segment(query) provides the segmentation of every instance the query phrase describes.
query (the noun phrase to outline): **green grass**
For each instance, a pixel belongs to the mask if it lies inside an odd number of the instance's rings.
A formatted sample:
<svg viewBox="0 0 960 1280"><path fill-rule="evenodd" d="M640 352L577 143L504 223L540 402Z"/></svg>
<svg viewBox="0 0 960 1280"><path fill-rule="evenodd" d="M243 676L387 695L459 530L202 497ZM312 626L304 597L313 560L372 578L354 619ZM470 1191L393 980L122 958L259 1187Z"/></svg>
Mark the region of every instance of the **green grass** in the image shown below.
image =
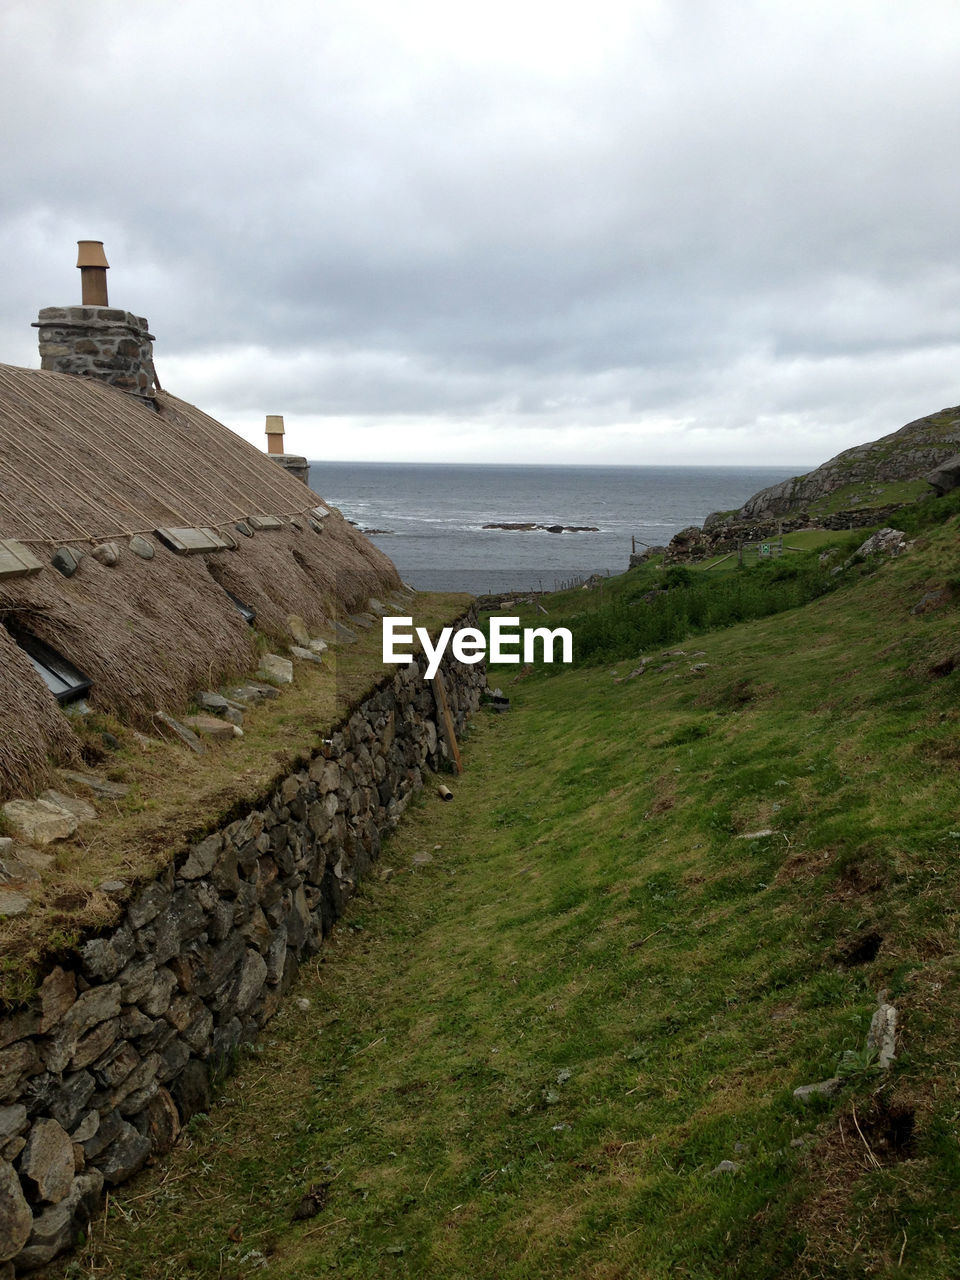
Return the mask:
<svg viewBox="0 0 960 1280"><path fill-rule="evenodd" d="M880 481L868 480L841 486L822 498L807 505L805 509L812 515L824 516L838 512L888 506L897 503L912 503L920 500L931 491L925 480L919 478L914 480L891 481Z"/></svg>
<svg viewBox="0 0 960 1280"><path fill-rule="evenodd" d="M842 586L860 570L848 570L841 577L832 570L863 541L863 532L852 534L830 536L834 555L823 555L824 542L816 543L809 549L737 568L735 557L722 569L711 573L691 565L641 566L586 593L563 592L549 599L549 627L567 626L574 635L574 663L590 665L630 656L638 657L653 647L675 644L689 636L717 630L739 622L795 609ZM528 606L518 611L526 624L544 625L546 620Z"/></svg>
<svg viewBox="0 0 960 1280"><path fill-rule="evenodd" d="M146 1279L260 1274L290 1278L335 1275L529 1280L533 1278L950 1276L960 1273L960 1187L957 936L960 919L960 643L954 606L915 616L910 606L957 570L960 530L950 521L909 555L798 610L712 632L630 681L632 658L549 677L505 667L493 674L514 702L509 715L477 717L451 805L428 793L386 845L374 874L241 1071L224 1084L224 1102L155 1170L121 1191L68 1275ZM897 1062L882 1079L864 1046L878 990L888 989L902 1019ZM792 1089L835 1073L848 1072L838 1098L804 1107ZM290 1221L301 1196L316 1183L329 1183L325 1207L306 1223ZM736 1173L710 1175L723 1159L740 1164Z"/></svg>

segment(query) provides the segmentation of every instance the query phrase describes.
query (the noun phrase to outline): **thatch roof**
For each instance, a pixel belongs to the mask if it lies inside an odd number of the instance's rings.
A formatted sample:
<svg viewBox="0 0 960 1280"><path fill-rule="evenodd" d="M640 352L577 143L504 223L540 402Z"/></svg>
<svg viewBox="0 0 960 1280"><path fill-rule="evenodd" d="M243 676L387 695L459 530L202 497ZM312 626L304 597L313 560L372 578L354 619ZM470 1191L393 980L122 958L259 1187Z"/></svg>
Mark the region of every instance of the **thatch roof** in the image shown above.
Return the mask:
<svg viewBox="0 0 960 1280"><path fill-rule="evenodd" d="M321 499L265 455L198 409L165 393L157 393L156 406L87 378L0 366L0 539L17 538L46 566L38 575L0 579L0 623L16 623L53 647L93 680L92 706L146 722L156 709L177 710L198 690L256 665L255 638L223 588L257 609L257 629L289 643L286 618L295 613L319 629L340 611L357 611L370 596L387 591L399 581L394 565L334 511L317 534L303 515ZM38 784L48 755L69 756L73 737L64 716L31 665L0 624L0 792ZM237 549L185 556L173 553L151 535L161 526L213 528L233 532ZM121 546L120 563L110 568L84 553L78 573L67 579L49 565L50 555L63 544L85 553L104 540ZM280 516L283 526L246 537L234 533L235 523L253 515ZM148 561L131 553L127 540L134 534L146 535L157 550Z"/></svg>

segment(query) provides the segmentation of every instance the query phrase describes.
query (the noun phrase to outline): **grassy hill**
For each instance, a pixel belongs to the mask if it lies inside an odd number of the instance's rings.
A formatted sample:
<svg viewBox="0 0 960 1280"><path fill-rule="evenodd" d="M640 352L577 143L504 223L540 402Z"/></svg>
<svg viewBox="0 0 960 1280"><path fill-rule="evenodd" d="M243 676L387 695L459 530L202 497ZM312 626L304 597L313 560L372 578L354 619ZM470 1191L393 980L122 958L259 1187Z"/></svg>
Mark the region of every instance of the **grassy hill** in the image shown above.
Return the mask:
<svg viewBox="0 0 960 1280"><path fill-rule="evenodd" d="M528 1280L532 1277L943 1277L960 1274L960 993L956 982L960 904L960 573L960 525L948 502L902 557L836 573L807 603L665 644L579 654L574 669L490 672L514 702L507 716L478 715L451 804L428 794L395 834L313 973L305 974L256 1053L222 1084L223 1101L155 1171L121 1191L83 1254L58 1274L137 1277L343 1275ZM551 619L645 611L638 571L597 591L547 601ZM867 1029L882 990L900 1013L896 1062L884 1073L867 1047ZM839 1075L836 1095L801 1103L793 1089ZM704 573L654 598L703 589ZM731 572L717 598L747 578Z"/></svg>

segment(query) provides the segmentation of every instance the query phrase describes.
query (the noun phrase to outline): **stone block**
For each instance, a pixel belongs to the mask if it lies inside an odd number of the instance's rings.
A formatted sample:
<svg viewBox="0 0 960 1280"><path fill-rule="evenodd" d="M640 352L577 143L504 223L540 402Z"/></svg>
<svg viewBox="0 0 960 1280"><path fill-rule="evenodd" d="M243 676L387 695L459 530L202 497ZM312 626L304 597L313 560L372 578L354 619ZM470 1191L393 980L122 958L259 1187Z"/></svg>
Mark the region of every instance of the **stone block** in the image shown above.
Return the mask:
<svg viewBox="0 0 960 1280"><path fill-rule="evenodd" d="M178 874L182 879L191 880L206 876L212 870L223 844L223 837L219 833L215 833L199 843L191 846L189 855L185 863L180 867Z"/></svg>
<svg viewBox="0 0 960 1280"><path fill-rule="evenodd" d="M169 907L171 896L170 891L158 882L153 882L145 886L128 908L128 918L131 925L134 929L139 929Z"/></svg>
<svg viewBox="0 0 960 1280"><path fill-rule="evenodd" d="M52 970L42 982L40 988L41 1017L38 1029L41 1034L47 1033L76 1001L76 978L74 974L58 966Z"/></svg>
<svg viewBox="0 0 960 1280"><path fill-rule="evenodd" d="M89 1170L73 1180L69 1193L57 1204L47 1209L33 1221L30 1235L25 1248L16 1257L17 1273L29 1271L44 1265L75 1243L99 1205L104 1178L95 1170Z"/></svg>
<svg viewBox="0 0 960 1280"><path fill-rule="evenodd" d="M107 1052L116 1041L119 1034L119 1016L100 1023L89 1031L79 1041L70 1059L70 1066L75 1070L79 1070L91 1064Z"/></svg>
<svg viewBox="0 0 960 1280"><path fill-rule="evenodd" d="M182 1123L186 1124L194 1115L208 1112L212 1102L208 1068L201 1062L196 1059L190 1059L185 1065L178 1077L170 1086L170 1092L176 1104Z"/></svg>
<svg viewBox="0 0 960 1280"><path fill-rule="evenodd" d="M67 1131L72 1130L80 1116L87 1107L95 1088L95 1080L89 1071L81 1070L64 1078L61 1084L53 1089L46 1103L50 1116L54 1119Z"/></svg>
<svg viewBox="0 0 960 1280"><path fill-rule="evenodd" d="M73 1056L81 1039L94 1027L99 1024L119 1017L121 988L118 981L94 987L81 994L60 1019L52 1035L43 1050L43 1056L48 1070L55 1072L62 1071Z"/></svg>
<svg viewBox="0 0 960 1280"><path fill-rule="evenodd" d="M102 1174L105 1182L111 1186L124 1182L142 1167L150 1153L150 1142L129 1121L121 1121L120 1131L115 1139L91 1161Z"/></svg>
<svg viewBox="0 0 960 1280"><path fill-rule="evenodd" d="M152 1150L158 1154L165 1154L172 1148L179 1134L181 1126L178 1110L173 1098L161 1085L144 1110L132 1117L132 1122L137 1129L150 1143Z"/></svg>
<svg viewBox="0 0 960 1280"><path fill-rule="evenodd" d="M18 1254L29 1238L33 1227L33 1215L24 1195L20 1180L12 1165L6 1160L0 1159L0 1261L4 1262Z"/></svg>
<svg viewBox="0 0 960 1280"><path fill-rule="evenodd" d="M33 1124L20 1162L20 1175L28 1191L32 1193L38 1201L56 1204L67 1195L71 1188L74 1176L74 1159L72 1143L68 1135L57 1121L52 1119L39 1119Z"/></svg>

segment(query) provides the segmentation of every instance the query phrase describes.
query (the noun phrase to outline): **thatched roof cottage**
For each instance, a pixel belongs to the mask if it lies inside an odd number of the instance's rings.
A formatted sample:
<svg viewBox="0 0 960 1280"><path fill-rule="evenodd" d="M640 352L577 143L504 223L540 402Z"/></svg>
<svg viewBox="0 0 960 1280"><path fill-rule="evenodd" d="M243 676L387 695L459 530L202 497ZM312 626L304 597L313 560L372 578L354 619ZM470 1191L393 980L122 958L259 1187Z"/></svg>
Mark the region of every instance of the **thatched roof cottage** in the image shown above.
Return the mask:
<svg viewBox="0 0 960 1280"><path fill-rule="evenodd" d="M153 362L153 341L144 318L107 306L102 247L81 243L84 306L43 309L38 322L42 369L0 367L0 799L43 784L49 760L68 761L76 750L76 738L56 696L58 663L66 662L64 679L90 681L84 695L95 709L119 714L129 722L148 721L158 709L177 711L200 689L256 667L256 636L247 619L255 611L257 631L289 644L288 617L298 614L309 627L321 628L341 611L351 612L400 583L393 564L291 473L200 410L159 389Z"/></svg>

